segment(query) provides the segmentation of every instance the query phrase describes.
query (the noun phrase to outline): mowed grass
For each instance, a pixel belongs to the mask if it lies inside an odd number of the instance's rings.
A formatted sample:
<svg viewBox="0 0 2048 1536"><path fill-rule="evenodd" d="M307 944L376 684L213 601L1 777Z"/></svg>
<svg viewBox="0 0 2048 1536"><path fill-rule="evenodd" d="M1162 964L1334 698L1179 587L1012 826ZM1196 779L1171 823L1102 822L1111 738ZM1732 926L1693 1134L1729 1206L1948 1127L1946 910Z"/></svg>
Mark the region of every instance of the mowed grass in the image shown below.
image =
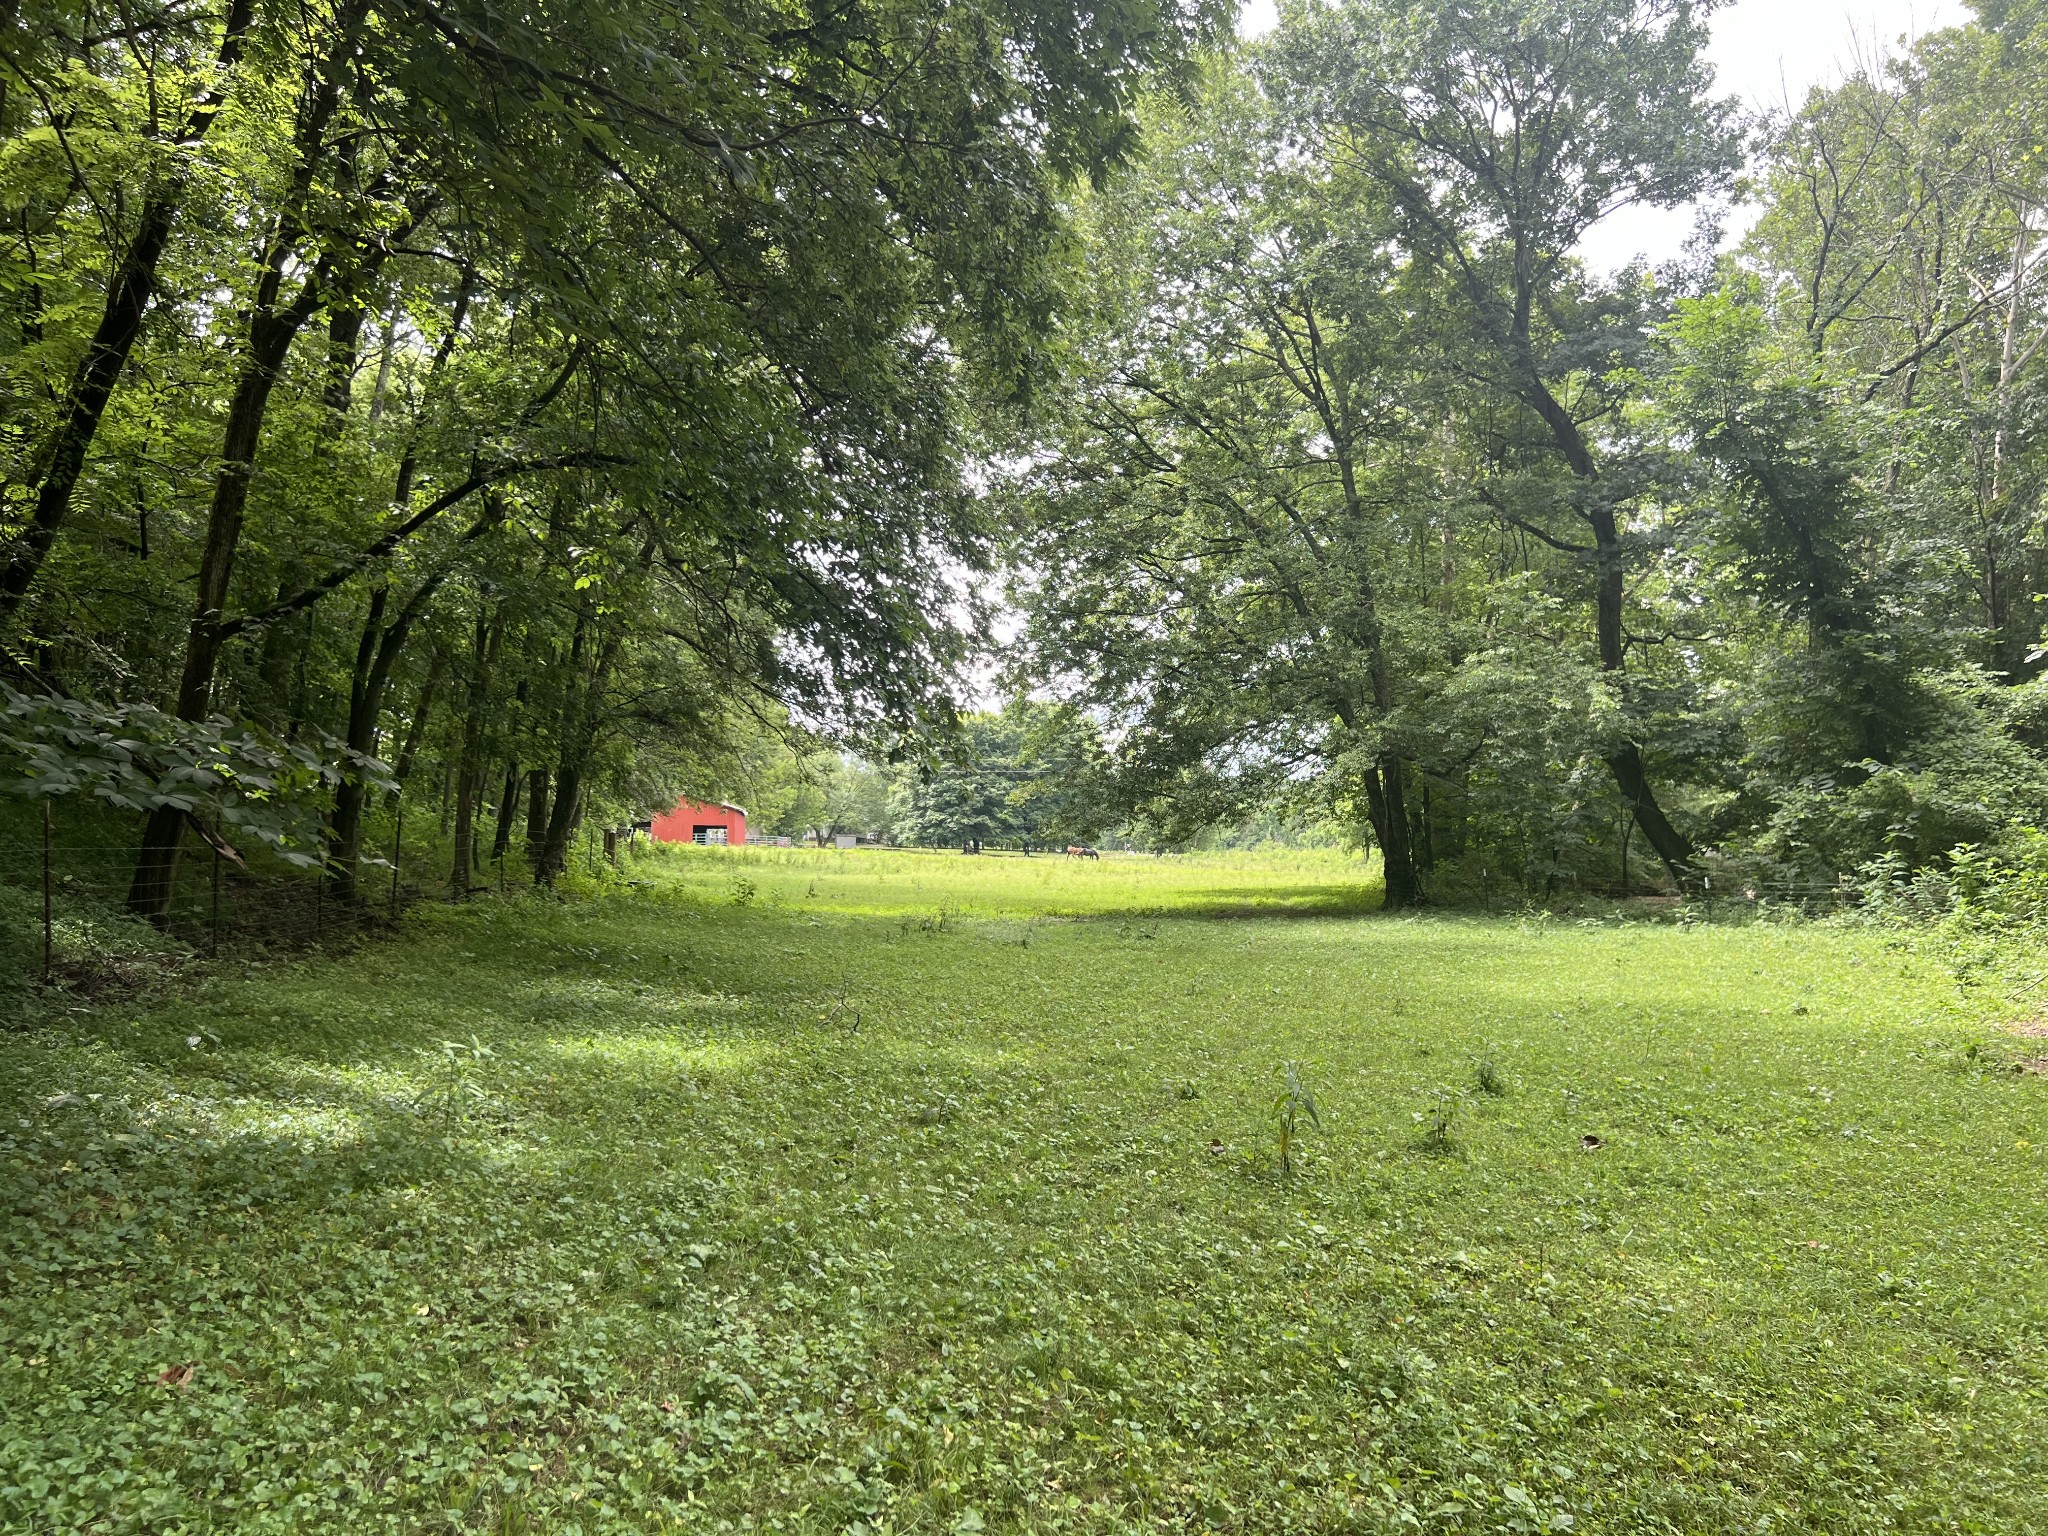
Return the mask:
<svg viewBox="0 0 2048 1536"><path fill-rule="evenodd" d="M1822 928L1357 916L1364 866L1336 855L1171 861L764 851L642 860L630 891L415 913L406 938L352 955L213 978L180 1000L51 1014L0 1052L0 1526L10 1531L1577 1532L2021 1532L2048 1529L2048 1273L2041 1264L2045 1081L2008 1068L2028 1047L1995 1028L2013 1011L1866 935ZM1289 1179L1275 1170L1276 1100L1290 1059L1319 1107Z"/></svg>

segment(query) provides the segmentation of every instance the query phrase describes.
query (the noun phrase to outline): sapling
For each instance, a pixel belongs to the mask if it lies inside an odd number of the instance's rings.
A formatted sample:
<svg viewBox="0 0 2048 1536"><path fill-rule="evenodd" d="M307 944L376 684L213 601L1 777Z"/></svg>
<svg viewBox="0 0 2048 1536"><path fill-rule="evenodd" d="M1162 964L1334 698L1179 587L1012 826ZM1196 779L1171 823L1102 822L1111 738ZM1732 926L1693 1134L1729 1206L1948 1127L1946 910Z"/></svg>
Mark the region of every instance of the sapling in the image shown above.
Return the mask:
<svg viewBox="0 0 2048 1536"><path fill-rule="evenodd" d="M1284 1065L1285 1089L1275 1102L1279 1125L1279 1165L1283 1175L1292 1176L1292 1146L1297 1131L1298 1117L1303 1115L1320 1130L1320 1119L1314 1099L1301 1083L1295 1061L1286 1061Z"/></svg>
<svg viewBox="0 0 2048 1536"><path fill-rule="evenodd" d="M1424 1128L1423 1149L1436 1153L1451 1151L1451 1131L1457 1107L1457 1096L1451 1088L1439 1086L1435 1091L1428 1110L1414 1112L1413 1119Z"/></svg>

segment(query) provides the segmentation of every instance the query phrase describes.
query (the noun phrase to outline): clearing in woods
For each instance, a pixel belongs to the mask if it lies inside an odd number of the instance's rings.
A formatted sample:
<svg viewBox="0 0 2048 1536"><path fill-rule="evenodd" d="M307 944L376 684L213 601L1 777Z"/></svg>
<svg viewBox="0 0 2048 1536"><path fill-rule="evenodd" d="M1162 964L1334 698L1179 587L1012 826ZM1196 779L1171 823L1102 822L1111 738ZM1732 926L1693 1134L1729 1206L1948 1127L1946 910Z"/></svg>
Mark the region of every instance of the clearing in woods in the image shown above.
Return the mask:
<svg viewBox="0 0 2048 1536"><path fill-rule="evenodd" d="M176 998L49 1014L0 1050L0 1526L9 1531L1509 1532L2015 1532L2048 1528L2048 1269L2038 1263L2046 1082L2009 1068L2035 1045L2000 1034L1996 1007L1869 935L1826 928L1376 916L1362 863L1330 855L1165 860L704 850L638 860L638 889L416 913L404 938L350 955L216 974ZM1275 1169L1286 1062L1319 1113L1297 1109L1293 1176Z"/></svg>

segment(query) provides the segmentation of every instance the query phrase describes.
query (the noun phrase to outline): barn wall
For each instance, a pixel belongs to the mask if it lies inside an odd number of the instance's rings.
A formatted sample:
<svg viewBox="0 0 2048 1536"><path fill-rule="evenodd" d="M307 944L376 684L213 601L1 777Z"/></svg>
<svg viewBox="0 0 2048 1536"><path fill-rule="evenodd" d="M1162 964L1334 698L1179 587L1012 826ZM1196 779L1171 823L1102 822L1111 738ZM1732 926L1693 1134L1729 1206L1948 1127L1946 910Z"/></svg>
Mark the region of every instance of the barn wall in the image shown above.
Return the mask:
<svg viewBox="0 0 2048 1536"><path fill-rule="evenodd" d="M722 826L726 828L728 846L744 846L746 839L746 819L743 812L729 807L683 799L673 809L653 818L650 834L655 841L671 843L692 843L697 826Z"/></svg>

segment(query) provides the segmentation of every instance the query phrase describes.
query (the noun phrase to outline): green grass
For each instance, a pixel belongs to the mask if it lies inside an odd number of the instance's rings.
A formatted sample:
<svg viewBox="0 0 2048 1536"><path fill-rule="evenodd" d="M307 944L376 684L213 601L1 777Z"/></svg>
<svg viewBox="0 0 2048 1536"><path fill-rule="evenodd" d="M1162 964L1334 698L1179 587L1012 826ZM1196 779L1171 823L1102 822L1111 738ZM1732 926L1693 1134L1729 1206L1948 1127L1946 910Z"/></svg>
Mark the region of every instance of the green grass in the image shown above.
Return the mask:
<svg viewBox="0 0 2048 1536"><path fill-rule="evenodd" d="M2014 1071L1996 997L1962 993L1940 970L1849 930L1359 916L1363 866L1336 856L1102 862L757 851L643 860L639 890L415 914L407 938L348 956L211 976L171 1000L47 1014L0 1055L0 1528L13 1531L1513 1532L2019 1532L2048 1529L2048 1272L2039 1264L2047 1083ZM1274 1167L1286 1061L1320 1112L1299 1122L1292 1179Z"/></svg>

